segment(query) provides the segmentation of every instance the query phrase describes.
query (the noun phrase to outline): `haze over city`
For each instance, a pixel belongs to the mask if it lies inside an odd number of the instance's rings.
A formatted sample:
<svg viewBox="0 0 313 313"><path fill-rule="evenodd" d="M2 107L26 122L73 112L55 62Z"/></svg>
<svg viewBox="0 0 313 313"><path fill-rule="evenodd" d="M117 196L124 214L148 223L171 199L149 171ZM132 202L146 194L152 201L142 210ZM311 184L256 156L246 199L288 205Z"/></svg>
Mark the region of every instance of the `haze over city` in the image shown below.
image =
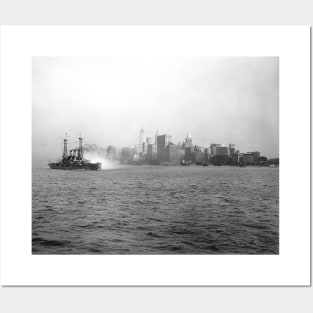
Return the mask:
<svg viewBox="0 0 313 313"><path fill-rule="evenodd" d="M240 151L259 151L267 157L279 157L279 59L275 57L218 57L214 58L184 57L78 57L59 58L55 57L33 57L32 101L33 161L43 161L52 160L61 156L63 144L62 140L67 132L70 146L76 147L80 132L87 144L96 144L101 147L112 145L119 147L131 147L138 143L140 127L144 128L145 132L152 137L158 129L159 134L170 133L174 143L182 142L189 132L195 144L208 147L212 143L234 143Z"/></svg>

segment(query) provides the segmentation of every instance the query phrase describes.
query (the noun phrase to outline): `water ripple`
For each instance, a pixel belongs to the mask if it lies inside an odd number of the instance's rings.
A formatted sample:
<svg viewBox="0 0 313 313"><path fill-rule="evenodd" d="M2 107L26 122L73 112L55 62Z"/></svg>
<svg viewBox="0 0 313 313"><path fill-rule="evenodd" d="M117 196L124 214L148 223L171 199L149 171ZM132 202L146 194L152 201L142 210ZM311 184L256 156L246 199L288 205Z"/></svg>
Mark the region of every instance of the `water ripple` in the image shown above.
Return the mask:
<svg viewBox="0 0 313 313"><path fill-rule="evenodd" d="M85 171L56 171L48 169L33 169L33 207L32 216L33 238L32 242L33 254L279 254L279 168L193 167L180 167L142 166L106 171L89 172Z"/></svg>

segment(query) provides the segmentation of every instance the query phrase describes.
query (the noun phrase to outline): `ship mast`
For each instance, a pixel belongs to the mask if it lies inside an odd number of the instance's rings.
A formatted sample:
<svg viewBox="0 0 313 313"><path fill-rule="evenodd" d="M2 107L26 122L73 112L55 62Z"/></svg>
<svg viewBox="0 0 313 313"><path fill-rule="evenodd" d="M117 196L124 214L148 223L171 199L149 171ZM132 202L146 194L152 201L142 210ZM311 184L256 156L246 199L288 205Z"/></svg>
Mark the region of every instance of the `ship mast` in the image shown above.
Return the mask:
<svg viewBox="0 0 313 313"><path fill-rule="evenodd" d="M68 155L67 150L67 140L68 142L67 137L67 132L66 134L66 138L64 140L64 146L63 155L63 159L67 158Z"/></svg>

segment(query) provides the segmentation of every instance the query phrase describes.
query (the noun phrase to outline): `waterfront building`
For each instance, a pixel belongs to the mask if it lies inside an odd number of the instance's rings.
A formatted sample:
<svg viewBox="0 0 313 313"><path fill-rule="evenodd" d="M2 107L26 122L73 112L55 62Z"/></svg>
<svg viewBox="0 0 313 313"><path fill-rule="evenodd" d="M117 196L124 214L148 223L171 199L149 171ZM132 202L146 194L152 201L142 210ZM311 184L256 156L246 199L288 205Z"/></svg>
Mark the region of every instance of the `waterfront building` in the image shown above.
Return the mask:
<svg viewBox="0 0 313 313"><path fill-rule="evenodd" d="M204 162L209 162L210 158L210 149L209 148L205 148L204 151Z"/></svg>
<svg viewBox="0 0 313 313"><path fill-rule="evenodd" d="M149 161L157 161L157 145L155 144L148 144L147 147L147 151L146 160Z"/></svg>
<svg viewBox="0 0 313 313"><path fill-rule="evenodd" d="M185 153L184 160L186 161L193 162L194 164L195 160L194 156L195 148L193 147L185 147Z"/></svg>
<svg viewBox="0 0 313 313"><path fill-rule="evenodd" d="M235 146L234 144L229 144L229 148L228 146L229 150L229 154L231 155L234 155L236 153Z"/></svg>
<svg viewBox="0 0 313 313"><path fill-rule="evenodd" d="M157 159L159 163L166 162L170 161L169 160L168 150L167 148L169 144L169 141L170 137L168 134L164 134L157 137Z"/></svg>
<svg viewBox="0 0 313 313"><path fill-rule="evenodd" d="M117 158L116 147L115 147L111 145L109 145L106 150L106 155L107 159L111 161L115 161Z"/></svg>
<svg viewBox="0 0 313 313"><path fill-rule="evenodd" d="M222 145L218 147L216 147L216 151L215 155L225 155L225 156L229 155L229 151L228 147L222 146Z"/></svg>
<svg viewBox="0 0 313 313"><path fill-rule="evenodd" d="M204 152L200 151L202 150L197 150L195 151L194 152L194 160L195 164L202 164L204 161Z"/></svg>
<svg viewBox="0 0 313 313"><path fill-rule="evenodd" d="M124 147L123 149L122 147L120 161L122 163L128 163L129 161L133 161L133 159L134 149L126 147Z"/></svg>
<svg viewBox="0 0 313 313"><path fill-rule="evenodd" d="M230 157L229 155L225 155L221 154L219 155L213 155L211 158L211 160L212 164L217 165L225 165L230 164Z"/></svg>
<svg viewBox="0 0 313 313"><path fill-rule="evenodd" d="M236 152L235 150L235 153L230 155L230 165L239 165L240 161L241 154L240 156L238 149ZM238 154L237 152L238 151Z"/></svg>
<svg viewBox="0 0 313 313"><path fill-rule="evenodd" d="M220 145L222 144L218 144L215 143L211 144L209 148L210 148L210 152L211 156L213 156L217 154L216 151L217 148L222 146Z"/></svg>
<svg viewBox="0 0 313 313"><path fill-rule="evenodd" d="M211 156L220 155L228 155L230 154L229 147L225 147L224 145L220 144L215 144L215 143L210 145L210 152Z"/></svg>
<svg viewBox="0 0 313 313"><path fill-rule="evenodd" d="M260 156L259 159L259 165L267 165L268 163L270 164L274 164L278 166L279 164L279 160L278 158L274 159L267 160L267 157L263 156Z"/></svg>
<svg viewBox="0 0 313 313"><path fill-rule="evenodd" d="M169 144L167 148L168 152L168 161L172 164L180 164L180 162L184 159L185 151L180 145Z"/></svg>
<svg viewBox="0 0 313 313"><path fill-rule="evenodd" d="M249 152L253 155L254 161L254 163L258 163L259 161L260 156L260 152L256 151L252 152Z"/></svg>
<svg viewBox="0 0 313 313"><path fill-rule="evenodd" d="M260 152L256 151L252 152L248 152L243 154L242 159L243 164L248 165L252 165L261 163L260 162Z"/></svg>
<svg viewBox="0 0 313 313"><path fill-rule="evenodd" d="M250 165L254 164L254 157L253 153L244 153L242 156L242 160L244 165Z"/></svg>

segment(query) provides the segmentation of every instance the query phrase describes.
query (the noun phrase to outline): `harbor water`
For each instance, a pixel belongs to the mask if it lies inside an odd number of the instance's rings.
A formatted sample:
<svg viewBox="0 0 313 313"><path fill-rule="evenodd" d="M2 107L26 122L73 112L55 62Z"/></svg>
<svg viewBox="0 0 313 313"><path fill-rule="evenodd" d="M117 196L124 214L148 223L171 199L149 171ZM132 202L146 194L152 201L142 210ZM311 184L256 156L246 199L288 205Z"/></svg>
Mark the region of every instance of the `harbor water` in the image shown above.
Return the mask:
<svg viewBox="0 0 313 313"><path fill-rule="evenodd" d="M32 179L32 254L279 254L279 168L266 167L194 166L119 166L111 169L96 171L54 170L47 168L33 168Z"/></svg>

